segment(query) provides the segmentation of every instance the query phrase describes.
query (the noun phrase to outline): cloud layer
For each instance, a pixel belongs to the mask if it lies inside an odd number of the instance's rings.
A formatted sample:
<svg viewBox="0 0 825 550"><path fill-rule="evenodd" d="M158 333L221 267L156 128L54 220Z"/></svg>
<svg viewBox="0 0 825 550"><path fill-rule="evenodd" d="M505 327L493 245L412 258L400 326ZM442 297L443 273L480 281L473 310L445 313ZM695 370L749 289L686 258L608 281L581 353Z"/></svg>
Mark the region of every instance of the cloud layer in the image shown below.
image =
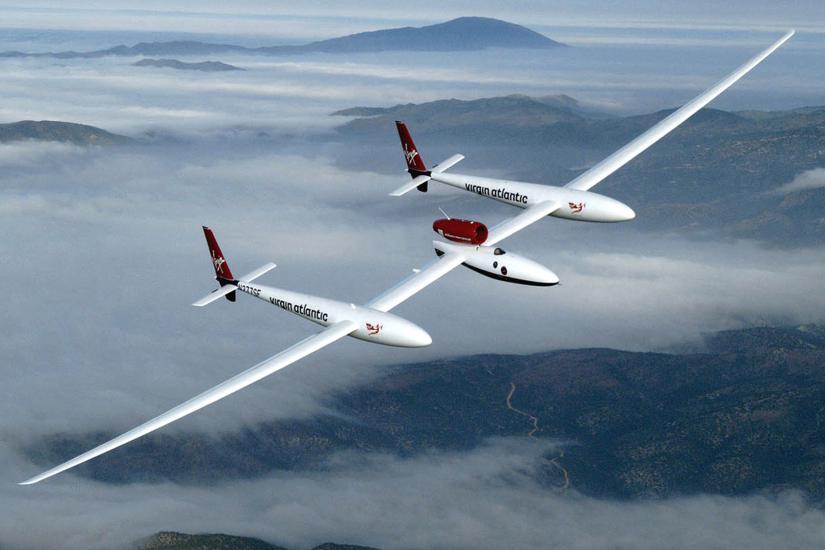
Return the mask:
<svg viewBox="0 0 825 550"><path fill-rule="evenodd" d="M653 502L619 503L551 493L536 480L553 443L497 439L470 453L433 453L409 460L364 454L339 455L327 469L195 488L169 484L106 486L67 474L35 488L13 485L39 470L17 451L49 434L125 430L305 337L317 327L247 299L194 311L189 304L214 286L200 225L213 225L234 270L244 271L271 260L280 266L262 282L354 302L364 302L432 258L430 225L442 205L453 215L496 223L514 210L433 186L431 193L390 200L386 195L404 176L399 153L397 173L340 169L339 160L354 153L352 144L336 142L328 112L348 106L515 93L565 93L621 111L650 110L679 103L741 61L765 35L740 36L735 47L720 49L706 33L685 46L652 49L622 37L587 34L592 45L569 49L555 57L514 51L444 55L335 57L320 55L305 59L221 58L252 70L230 75L196 75L128 66L129 60L0 60L7 76L0 91L0 119L67 119L145 138L145 145L102 150L29 142L0 145L0 253L8 284L0 327L0 546L43 548L59 539L68 547L108 548L161 529L236 532L303 548L329 539L390 547L649 547L810 546L822 538L822 513L794 494L736 499L702 496ZM425 350L399 350L346 341L170 427L169 431L219 433L278 417L309 417L324 409L325 395L371 381L384 365L483 352L515 353L585 346L650 350L699 341L703 332L750 325L821 321L825 305L825 248L770 252L753 242L723 242L639 233L631 225L585 225L549 219L506 242L506 249L533 257L561 275L561 287L541 289L504 285L460 268L396 310L432 333L435 345ZM823 80L811 78L823 61L817 50L790 50L785 63L766 65L727 100L730 107L786 105L821 95ZM123 43L122 34L7 32L2 40L43 50ZM132 14L132 29L165 18L166 29L211 31L222 18L211 14ZM33 11L10 9L18 19L61 21L84 31L89 14L44 6ZM250 16L239 40L273 24ZM371 6L361 17L398 19L405 15ZM321 22L329 30L341 21L308 19L294 36ZM119 28L124 14L95 20L107 28ZM271 4L245 3L253 12ZM502 158L501 175L512 170Z"/></svg>
<svg viewBox="0 0 825 550"><path fill-rule="evenodd" d="M334 458L327 470L283 474L247 482L220 483L207 487L183 487L170 484L110 486L64 477L36 487L15 487L4 483L0 489L0 542L13 548L35 548L47 546L59 539L67 547L113 548L163 529L203 532L244 533L294 548L305 548L331 540L391 549L414 548L492 549L497 548L724 548L816 547L825 535L825 513L811 506L800 494L788 493L774 497L756 496L741 498L698 496L630 503L593 499L571 492L560 494L536 482L555 444L524 439L494 439L470 453L432 453L409 460L382 455L346 454ZM8 466L10 457L5 453L0 458ZM12 471L16 473L22 468L12 461ZM50 518L34 524L34 518Z"/></svg>
<svg viewBox="0 0 825 550"><path fill-rule="evenodd" d="M436 187L428 194L389 201L384 193L398 182L394 176L340 170L326 156L275 152L263 145L250 150L244 139L223 142L220 156L203 144L94 151L39 144L13 145L17 160L4 170L0 225L5 236L0 252L29 291L9 294L0 328L8 337L0 343L5 365L3 385L9 396L31 395L4 400L4 431L23 441L59 431L128 428L309 335L315 326L244 298L235 304L220 302L199 311L187 305L213 287L200 224L214 227L233 269L243 271L273 260L280 265L263 283L363 304L432 258L430 224L442 205L452 214L494 223L513 213L509 208ZM825 309L824 249L766 252L758 243L690 241L677 236L637 234L630 225L588 225L548 219L504 244L507 250L524 253L552 268L561 278L562 286L547 289L503 284L460 268L398 308L397 312L426 328L435 337L432 348L405 351L347 341L169 429L213 431L283 416L306 416L322 409L317 398L370 378L380 365L475 353L525 353L560 348L600 346L637 350L663 349L700 340L703 333L749 325L817 322Z"/></svg>

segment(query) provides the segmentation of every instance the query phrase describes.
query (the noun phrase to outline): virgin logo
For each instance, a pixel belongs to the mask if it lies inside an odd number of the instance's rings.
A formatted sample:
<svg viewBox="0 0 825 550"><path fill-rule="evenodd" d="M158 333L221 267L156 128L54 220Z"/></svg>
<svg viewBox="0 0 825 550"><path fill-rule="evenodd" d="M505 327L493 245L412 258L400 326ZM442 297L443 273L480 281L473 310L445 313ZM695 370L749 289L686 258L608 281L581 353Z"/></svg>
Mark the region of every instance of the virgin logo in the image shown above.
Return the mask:
<svg viewBox="0 0 825 550"><path fill-rule="evenodd" d="M406 160L409 165L413 164L415 159L418 154L417 150L414 149L410 150L408 145L406 143L404 146L405 150L405 154Z"/></svg>
<svg viewBox="0 0 825 550"><path fill-rule="evenodd" d="M585 208L586 204L587 203L581 202L577 203L573 202L569 202L568 205L571 211L571 213L576 214L581 213L584 208Z"/></svg>
<svg viewBox="0 0 825 550"><path fill-rule="evenodd" d="M376 335L380 332L383 327L381 324L374 324L366 323L366 328L369 336L370 335Z"/></svg>
<svg viewBox="0 0 825 550"><path fill-rule="evenodd" d="M212 259L214 267L216 272L222 274L222 267L226 262L223 257L216 257L215 253L216 252L212 251Z"/></svg>

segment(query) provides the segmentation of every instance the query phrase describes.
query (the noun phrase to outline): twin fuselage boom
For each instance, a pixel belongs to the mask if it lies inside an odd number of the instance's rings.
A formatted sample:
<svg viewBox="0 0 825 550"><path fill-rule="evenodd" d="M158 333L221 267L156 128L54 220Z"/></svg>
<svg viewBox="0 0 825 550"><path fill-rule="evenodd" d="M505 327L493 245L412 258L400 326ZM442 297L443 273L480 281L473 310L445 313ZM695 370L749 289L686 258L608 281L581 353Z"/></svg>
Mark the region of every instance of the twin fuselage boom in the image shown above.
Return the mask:
<svg viewBox="0 0 825 550"><path fill-rule="evenodd" d="M566 219L593 222L621 222L635 219L635 213L630 207L619 201L597 193L560 187L443 172L433 172L430 176L431 180L480 195L501 202L522 208L546 201L554 201L562 205L550 216Z"/></svg>

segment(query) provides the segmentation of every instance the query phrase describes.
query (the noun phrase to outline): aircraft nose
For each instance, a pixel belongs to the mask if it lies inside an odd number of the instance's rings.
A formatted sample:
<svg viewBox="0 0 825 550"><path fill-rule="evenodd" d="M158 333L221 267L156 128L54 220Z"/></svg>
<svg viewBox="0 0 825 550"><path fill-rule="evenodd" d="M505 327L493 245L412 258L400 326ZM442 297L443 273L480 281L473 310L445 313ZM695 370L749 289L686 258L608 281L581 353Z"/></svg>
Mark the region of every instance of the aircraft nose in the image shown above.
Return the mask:
<svg viewBox="0 0 825 550"><path fill-rule="evenodd" d="M627 221L635 219L636 215L635 211L627 205L623 205L623 211L622 213L624 222L625 221Z"/></svg>
<svg viewBox="0 0 825 550"><path fill-rule="evenodd" d="M432 344L432 338L425 330L411 323L411 325L406 332L406 338L410 347L425 347Z"/></svg>
<svg viewBox="0 0 825 550"><path fill-rule="evenodd" d="M534 278L536 283L542 286L551 286L559 284L559 278L554 272L547 268L539 265Z"/></svg>
<svg viewBox="0 0 825 550"><path fill-rule="evenodd" d="M636 217L635 211L625 204L615 199L609 198L604 204L605 206L603 211L605 216L601 221L620 222L632 220Z"/></svg>

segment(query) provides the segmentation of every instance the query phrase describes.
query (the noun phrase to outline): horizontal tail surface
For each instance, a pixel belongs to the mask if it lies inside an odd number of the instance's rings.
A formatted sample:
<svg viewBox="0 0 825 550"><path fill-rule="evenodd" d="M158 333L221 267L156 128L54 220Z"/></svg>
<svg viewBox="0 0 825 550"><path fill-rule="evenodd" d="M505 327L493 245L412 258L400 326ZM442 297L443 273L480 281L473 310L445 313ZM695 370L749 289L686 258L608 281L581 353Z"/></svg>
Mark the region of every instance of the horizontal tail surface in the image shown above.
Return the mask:
<svg viewBox="0 0 825 550"><path fill-rule="evenodd" d="M251 282L258 278L267 273L276 267L276 264L270 262L242 276L237 279L241 282Z"/></svg>
<svg viewBox="0 0 825 550"><path fill-rule="evenodd" d="M455 154L436 165L432 168L431 173L436 174L443 172L450 168L465 158L462 154Z"/></svg>
<svg viewBox="0 0 825 550"><path fill-rule="evenodd" d="M414 178L410 181L401 186L390 193L391 196L401 196L405 194L415 188L419 188L421 191L421 186L425 186L425 191L426 189L427 182L431 179L430 176L425 175L421 175Z"/></svg>
<svg viewBox="0 0 825 550"><path fill-rule="evenodd" d="M225 283L218 289L198 300L191 305L198 307L206 306L224 296L233 301L235 291L238 287L232 283ZM237 282L248 283L253 281L275 268L276 264L272 263L268 263L240 277Z"/></svg>
<svg viewBox="0 0 825 550"><path fill-rule="evenodd" d="M196 307L203 307L217 300L222 297L232 295L234 298L234 294L238 287L233 284L226 284L193 303L192 305Z"/></svg>

